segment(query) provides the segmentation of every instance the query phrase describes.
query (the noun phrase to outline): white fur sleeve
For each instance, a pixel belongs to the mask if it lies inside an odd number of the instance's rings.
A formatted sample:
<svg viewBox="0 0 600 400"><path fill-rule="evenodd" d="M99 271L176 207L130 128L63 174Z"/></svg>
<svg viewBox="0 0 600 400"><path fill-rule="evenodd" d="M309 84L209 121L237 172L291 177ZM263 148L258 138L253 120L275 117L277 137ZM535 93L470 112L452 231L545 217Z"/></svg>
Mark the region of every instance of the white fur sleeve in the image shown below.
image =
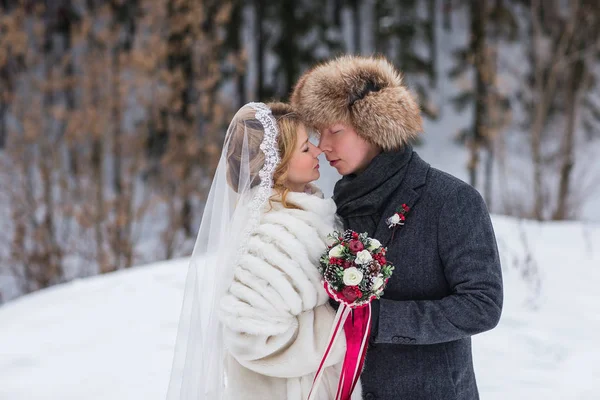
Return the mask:
<svg viewBox="0 0 600 400"><path fill-rule="evenodd" d="M310 225L299 219L294 219L294 235L283 224L264 223L250 240L246 251L235 268L234 280L222 301L221 318L225 328L225 341L229 352L245 367L264 375L286 378L303 376L316 371L323 355L336 313L327 302L327 297L321 286L312 246L308 249L297 237L299 230L305 230L304 234L320 241L319 250L324 245L317 230L311 231ZM345 339L341 334L335 347L329 357L327 366L342 362L345 352Z"/></svg>

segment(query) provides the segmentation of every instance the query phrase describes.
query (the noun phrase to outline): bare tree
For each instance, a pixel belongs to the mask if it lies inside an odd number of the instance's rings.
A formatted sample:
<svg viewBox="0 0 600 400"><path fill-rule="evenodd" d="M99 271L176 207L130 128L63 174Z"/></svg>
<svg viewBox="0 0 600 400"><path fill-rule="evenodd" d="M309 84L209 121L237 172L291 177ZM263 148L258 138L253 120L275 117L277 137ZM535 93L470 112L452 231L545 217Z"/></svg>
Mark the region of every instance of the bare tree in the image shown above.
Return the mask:
<svg viewBox="0 0 600 400"><path fill-rule="evenodd" d="M560 148L559 175L559 183L556 195L556 207L552 214L552 219L559 220L567 219L574 216L571 210L573 169L576 158L575 149L577 122L581 120L581 111L585 103L584 98L591 88L594 77L593 70L596 64L597 55L600 54L600 13L594 1L582 2L580 9L576 10L578 14L578 25L574 35L571 50L574 60L570 68L566 70L565 89L565 97L566 119L564 133L562 137Z"/></svg>
<svg viewBox="0 0 600 400"><path fill-rule="evenodd" d="M461 132L459 138L467 147L469 154L467 168L469 175L469 183L482 191L488 207L492 208L493 167L497 163L495 144L501 140L501 133L509 124L511 115L508 99L500 91L498 68L498 54L501 42L514 41L516 27L513 14L503 1L486 1L468 2L468 10L470 25L468 46L456 52L455 57L457 61L455 68L450 73L451 77L460 77L466 81L465 73L473 71L473 78L468 80L467 88L454 99L455 105L461 110L467 105L473 104L473 124ZM485 163L482 163L482 156L485 156Z"/></svg>
<svg viewBox="0 0 600 400"><path fill-rule="evenodd" d="M229 2L189 2L186 9L176 1L93 1L73 15L70 0L62 0L47 8L37 2L33 8L18 5L0 22L0 78L7 82L1 89L4 111L15 123L6 126L7 151L0 158L1 209L7 210L8 227L0 244L0 260L20 282L20 291L25 293L79 276L108 272L132 266L136 263L186 253L186 237L193 235L216 162L225 123L231 111L231 100L221 96L223 58L238 57L225 51L223 30L229 20L231 9ZM152 132L161 131L165 139L161 153L146 152ZM138 246L141 239L164 245L163 254L149 254ZM14 65L19 65L19 74L14 73Z"/></svg>
<svg viewBox="0 0 600 400"><path fill-rule="evenodd" d="M562 219L570 217L568 208L574 160L574 140L576 129L578 111L582 104L582 97L590 86L592 70L591 57L599 54L600 48L598 11L594 1L575 0L568 3L568 8L564 11L547 3L535 0L531 1L531 28L532 36L531 47L533 74L533 95L531 100L532 122L530 128L530 147L533 166L533 207L530 215L539 220L551 218ZM565 126L564 132L559 141L560 145L555 156L545 154L543 146L553 129L550 125L557 120L555 112L557 107L566 111ZM559 182L556 197L549 191L546 183L548 171L553 171L556 158L560 160ZM549 208L555 203L554 212Z"/></svg>

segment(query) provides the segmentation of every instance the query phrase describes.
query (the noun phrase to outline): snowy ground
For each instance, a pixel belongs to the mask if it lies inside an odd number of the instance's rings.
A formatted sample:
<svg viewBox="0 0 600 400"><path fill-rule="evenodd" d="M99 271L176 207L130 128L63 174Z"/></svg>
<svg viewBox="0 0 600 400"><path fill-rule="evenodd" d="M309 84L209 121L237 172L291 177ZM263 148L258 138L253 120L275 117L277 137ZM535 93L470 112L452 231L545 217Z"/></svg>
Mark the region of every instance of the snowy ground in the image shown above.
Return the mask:
<svg viewBox="0 0 600 400"><path fill-rule="evenodd" d="M17 299L0 307L0 400L74 399L145 400L163 399L167 384L187 262L183 259L72 282ZM493 217L503 261L506 300L502 319L496 330L474 337L475 366L482 400L600 399L600 347L597 343L600 324L600 226L577 223L540 224Z"/></svg>

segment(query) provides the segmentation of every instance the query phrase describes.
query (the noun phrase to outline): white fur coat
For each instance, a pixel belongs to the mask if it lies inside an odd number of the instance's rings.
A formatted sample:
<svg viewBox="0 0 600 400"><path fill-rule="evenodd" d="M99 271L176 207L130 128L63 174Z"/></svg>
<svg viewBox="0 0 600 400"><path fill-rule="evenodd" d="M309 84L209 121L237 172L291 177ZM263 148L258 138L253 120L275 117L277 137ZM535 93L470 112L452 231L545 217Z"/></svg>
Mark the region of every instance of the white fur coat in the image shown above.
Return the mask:
<svg viewBox="0 0 600 400"><path fill-rule="evenodd" d="M301 209L287 209L277 202L272 202L272 208L262 215L259 229L251 236L246 250L235 267L234 280L222 301L220 316L224 327L227 352L228 399L261 400L306 400L326 346L336 313L327 302L328 297L321 284L317 267L320 255L326 248L325 237L337 228L335 203L330 199L323 199L323 194L313 186L314 194L290 192L286 200ZM334 400L345 349L345 341L342 333L329 357L317 396L318 400ZM356 386L352 399L361 399L360 385Z"/></svg>

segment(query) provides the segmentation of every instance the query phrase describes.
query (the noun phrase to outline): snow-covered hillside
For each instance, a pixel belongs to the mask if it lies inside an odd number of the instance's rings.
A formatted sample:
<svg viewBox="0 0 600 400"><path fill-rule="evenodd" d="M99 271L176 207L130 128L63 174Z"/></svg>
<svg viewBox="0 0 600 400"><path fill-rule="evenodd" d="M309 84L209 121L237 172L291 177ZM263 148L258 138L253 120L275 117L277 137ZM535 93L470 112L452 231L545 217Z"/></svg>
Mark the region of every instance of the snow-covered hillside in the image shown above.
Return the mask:
<svg viewBox="0 0 600 400"><path fill-rule="evenodd" d="M186 258L72 282L35 293L0 306L0 399L5 400L138 400L163 400L167 385L187 263ZM535 400L600 399L600 349L597 340L600 324L600 226L577 223L539 224L494 216L494 223L502 256L505 285L505 307L499 327L474 338L475 364L482 400Z"/></svg>

